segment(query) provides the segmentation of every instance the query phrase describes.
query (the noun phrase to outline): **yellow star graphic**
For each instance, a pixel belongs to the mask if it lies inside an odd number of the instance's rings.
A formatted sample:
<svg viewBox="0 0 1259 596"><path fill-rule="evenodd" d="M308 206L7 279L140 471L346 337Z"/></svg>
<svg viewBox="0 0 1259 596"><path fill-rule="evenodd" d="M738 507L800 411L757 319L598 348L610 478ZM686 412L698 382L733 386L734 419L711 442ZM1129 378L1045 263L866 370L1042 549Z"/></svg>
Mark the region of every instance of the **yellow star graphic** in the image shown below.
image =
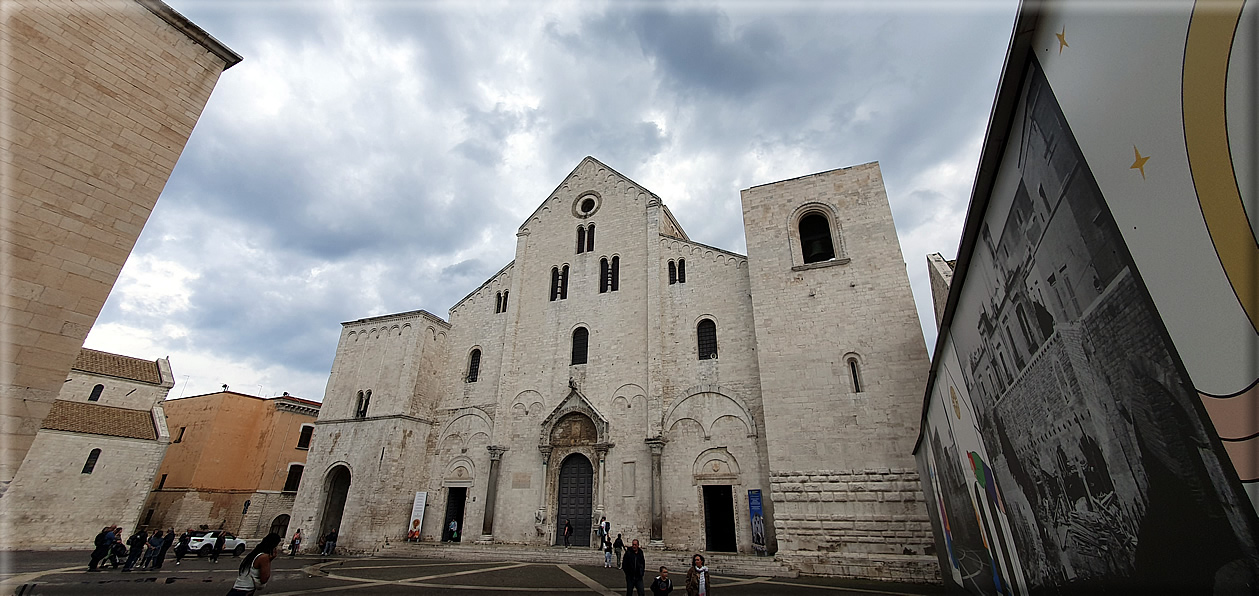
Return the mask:
<svg viewBox="0 0 1259 596"><path fill-rule="evenodd" d="M1144 168L1145 163L1149 160L1149 156L1142 156L1136 146L1134 144L1134 150L1135 158L1134 162L1130 167L1130 169L1138 169L1142 176L1143 180L1145 179Z"/></svg>
<svg viewBox="0 0 1259 596"><path fill-rule="evenodd" d="M1061 54L1064 47L1069 47L1069 45L1065 39L1065 24L1061 33L1055 33L1059 43L1059 53Z"/></svg>

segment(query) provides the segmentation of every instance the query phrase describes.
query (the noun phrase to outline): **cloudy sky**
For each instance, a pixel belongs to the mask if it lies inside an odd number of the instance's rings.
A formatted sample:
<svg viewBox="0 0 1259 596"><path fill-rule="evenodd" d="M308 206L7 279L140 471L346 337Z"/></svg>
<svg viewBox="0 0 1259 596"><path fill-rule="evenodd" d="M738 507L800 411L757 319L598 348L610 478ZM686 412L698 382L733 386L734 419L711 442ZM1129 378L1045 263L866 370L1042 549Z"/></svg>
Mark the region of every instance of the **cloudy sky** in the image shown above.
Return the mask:
<svg viewBox="0 0 1259 596"><path fill-rule="evenodd" d="M878 2L729 3L531 2L283 2L167 0L169 4L245 58L223 74L85 346L145 358L169 356L178 382L171 397L212 392L227 383L234 391L269 396L284 392L321 400L343 321L421 308L446 318L448 308L513 258L517 227L587 154L595 157L661 196L693 240L745 254L739 191L750 186L877 160L881 165L928 346L936 341L924 255L955 253L982 140L1017 8L1015 0L974 3Z"/></svg>

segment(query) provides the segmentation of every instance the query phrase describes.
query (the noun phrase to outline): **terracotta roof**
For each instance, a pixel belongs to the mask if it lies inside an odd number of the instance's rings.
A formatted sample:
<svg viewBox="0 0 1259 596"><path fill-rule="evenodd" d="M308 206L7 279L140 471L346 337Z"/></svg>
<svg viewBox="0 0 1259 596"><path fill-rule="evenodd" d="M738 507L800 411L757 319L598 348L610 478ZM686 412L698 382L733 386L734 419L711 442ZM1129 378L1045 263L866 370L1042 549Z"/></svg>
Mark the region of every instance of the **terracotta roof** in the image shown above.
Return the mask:
<svg viewBox="0 0 1259 596"><path fill-rule="evenodd" d="M156 384L162 384L160 371L156 362L83 348L80 352L73 367L73 369L82 371Z"/></svg>
<svg viewBox="0 0 1259 596"><path fill-rule="evenodd" d="M150 411L120 408L87 403L56 400L44 421L42 428L46 429L139 439L156 440L157 436Z"/></svg>

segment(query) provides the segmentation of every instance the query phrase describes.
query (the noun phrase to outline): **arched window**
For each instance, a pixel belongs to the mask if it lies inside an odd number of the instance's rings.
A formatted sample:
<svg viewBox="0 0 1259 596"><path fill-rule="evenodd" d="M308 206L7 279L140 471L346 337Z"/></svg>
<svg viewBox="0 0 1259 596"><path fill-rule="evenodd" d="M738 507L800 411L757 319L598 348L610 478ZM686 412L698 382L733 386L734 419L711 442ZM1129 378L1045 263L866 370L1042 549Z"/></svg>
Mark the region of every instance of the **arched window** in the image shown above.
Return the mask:
<svg viewBox="0 0 1259 596"><path fill-rule="evenodd" d="M506 312L508 303L508 299L509 291L505 289L502 293L502 297L501 312Z"/></svg>
<svg viewBox="0 0 1259 596"><path fill-rule="evenodd" d="M702 360L713 359L717 358L718 347L715 323L710 319L704 319L699 322L697 326L697 337L698 359Z"/></svg>
<svg viewBox="0 0 1259 596"><path fill-rule="evenodd" d="M584 226L579 226L577 229L576 254L580 254L586 251L586 231Z"/></svg>
<svg viewBox="0 0 1259 596"><path fill-rule="evenodd" d="M560 275L560 271L558 267L553 267L551 273L551 284L550 301L556 301L559 297Z"/></svg>
<svg viewBox="0 0 1259 596"><path fill-rule="evenodd" d="M863 392L863 388L861 380L860 368L856 358L849 358L847 361L854 389L854 392L858 393Z"/></svg>
<svg viewBox="0 0 1259 596"><path fill-rule="evenodd" d="M498 292L496 295L496 301L495 312L496 314L502 312L502 292Z"/></svg>
<svg viewBox="0 0 1259 596"><path fill-rule="evenodd" d="M678 283L686 283L685 259L679 259L677 265L677 275Z"/></svg>
<svg viewBox="0 0 1259 596"><path fill-rule="evenodd" d="M595 224L591 223L588 227L586 234L586 251L593 252L595 248Z"/></svg>
<svg viewBox="0 0 1259 596"><path fill-rule="evenodd" d="M563 300L567 298L567 290L569 274L569 265L564 265L561 270L559 284L559 299Z"/></svg>
<svg viewBox="0 0 1259 596"><path fill-rule="evenodd" d="M470 355L466 378L466 382L471 383L477 382L479 375L479 369L481 358L481 351L478 349L473 349Z"/></svg>
<svg viewBox="0 0 1259 596"><path fill-rule="evenodd" d="M588 330L584 327L579 327L573 331L572 338L571 365L587 364L589 335Z"/></svg>
<svg viewBox="0 0 1259 596"><path fill-rule="evenodd" d="M104 388L103 384L98 384L94 386L88 399L88 401L94 402L99 400L102 394Z"/></svg>
<svg viewBox="0 0 1259 596"><path fill-rule="evenodd" d="M608 259L606 257L601 259L600 264L600 273L599 292L604 293L608 292L609 284L608 286L610 268Z"/></svg>
<svg viewBox="0 0 1259 596"><path fill-rule="evenodd" d="M677 281L677 266L671 259L668 263L668 284L671 285L675 284Z"/></svg>
<svg viewBox="0 0 1259 596"><path fill-rule="evenodd" d="M609 275L609 291L614 292L618 290L619 282L619 256L613 256L611 260L611 265Z"/></svg>
<svg viewBox="0 0 1259 596"><path fill-rule="evenodd" d="M371 390L364 391L359 391L358 396L358 402L356 406L355 415L356 418L366 418L371 396Z"/></svg>
<svg viewBox="0 0 1259 596"><path fill-rule="evenodd" d="M299 464L290 464L288 471L288 473L282 492L295 492L298 490L304 469L304 466Z"/></svg>
<svg viewBox="0 0 1259 596"><path fill-rule="evenodd" d="M799 224L799 230L802 253L804 264L830 260L835 256L829 223L825 215L817 212L812 212L801 218Z"/></svg>
<svg viewBox="0 0 1259 596"><path fill-rule="evenodd" d="M90 474L92 473L101 453L101 449L92 449L84 465L81 474Z"/></svg>

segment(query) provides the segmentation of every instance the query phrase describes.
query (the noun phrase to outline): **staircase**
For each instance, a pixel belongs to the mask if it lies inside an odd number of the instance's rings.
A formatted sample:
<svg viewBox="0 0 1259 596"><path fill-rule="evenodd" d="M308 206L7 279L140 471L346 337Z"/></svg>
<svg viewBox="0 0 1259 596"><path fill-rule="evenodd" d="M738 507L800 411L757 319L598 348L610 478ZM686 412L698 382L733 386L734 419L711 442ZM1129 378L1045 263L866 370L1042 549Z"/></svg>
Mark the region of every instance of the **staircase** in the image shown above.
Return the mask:
<svg viewBox="0 0 1259 596"><path fill-rule="evenodd" d="M384 557L424 558L466 561L503 561L576 565L604 565L603 551L589 547L542 547L529 545L402 542L388 545L376 551L373 556ZM724 576L777 577L795 578L799 574L776 558L732 553L703 553L712 574ZM643 547L648 572L653 573L662 565L668 566L673 573L685 573L694 552L666 550L657 547Z"/></svg>

